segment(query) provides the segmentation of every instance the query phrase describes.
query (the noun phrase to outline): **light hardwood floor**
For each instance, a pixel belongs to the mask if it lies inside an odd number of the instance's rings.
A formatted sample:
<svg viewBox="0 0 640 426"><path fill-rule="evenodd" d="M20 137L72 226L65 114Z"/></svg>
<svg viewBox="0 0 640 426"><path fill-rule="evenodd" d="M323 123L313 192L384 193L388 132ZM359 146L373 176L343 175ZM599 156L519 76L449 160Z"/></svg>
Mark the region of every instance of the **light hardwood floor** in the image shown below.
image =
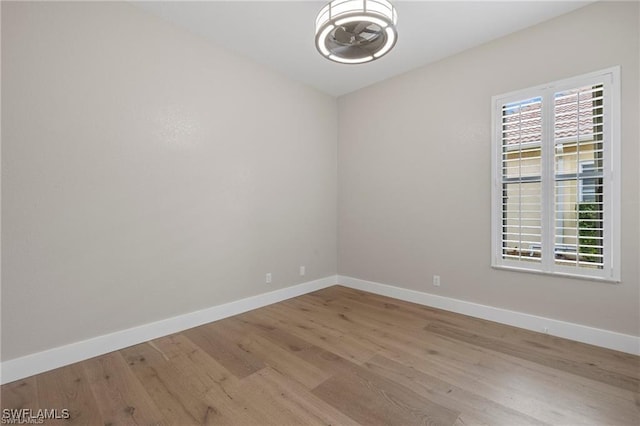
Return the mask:
<svg viewBox="0 0 640 426"><path fill-rule="evenodd" d="M71 419L46 424L110 425L195 424L274 425L322 424L331 425L401 425L424 424L463 425L477 424L506 425L551 424L640 425L640 357L617 352L341 287L336 286L55 370L2 386L2 408L70 409Z"/></svg>

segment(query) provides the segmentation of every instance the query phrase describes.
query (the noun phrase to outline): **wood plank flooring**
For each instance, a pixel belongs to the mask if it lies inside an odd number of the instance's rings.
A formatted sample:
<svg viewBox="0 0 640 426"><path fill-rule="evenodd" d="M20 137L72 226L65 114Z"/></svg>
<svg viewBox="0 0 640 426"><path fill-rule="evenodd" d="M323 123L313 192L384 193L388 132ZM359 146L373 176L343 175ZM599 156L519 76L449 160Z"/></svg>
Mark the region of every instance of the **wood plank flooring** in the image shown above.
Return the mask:
<svg viewBox="0 0 640 426"><path fill-rule="evenodd" d="M419 424L466 425L477 424L500 425L640 425L640 357L617 352L341 287L336 286L18 381L2 386L2 409L69 409L70 419L44 422L53 425L321 425L408 425Z"/></svg>

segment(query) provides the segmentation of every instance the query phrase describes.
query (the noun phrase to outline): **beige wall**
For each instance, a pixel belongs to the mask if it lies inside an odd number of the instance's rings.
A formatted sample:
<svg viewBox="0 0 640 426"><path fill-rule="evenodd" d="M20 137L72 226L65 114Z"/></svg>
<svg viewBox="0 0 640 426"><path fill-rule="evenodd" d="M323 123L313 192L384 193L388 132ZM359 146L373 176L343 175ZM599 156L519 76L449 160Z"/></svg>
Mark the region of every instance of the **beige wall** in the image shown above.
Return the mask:
<svg viewBox="0 0 640 426"><path fill-rule="evenodd" d="M639 4L635 2L618 3L602 2L351 94L339 99L339 150L338 183L339 274L345 275L634 335L640 335L639 247L640 219L638 204L639 90ZM622 77L622 239L622 283L614 284L491 269L490 141L491 96L605 68L620 64ZM442 285L438 288L431 286L433 274L441 275Z"/></svg>
<svg viewBox="0 0 640 426"><path fill-rule="evenodd" d="M124 3L2 3L2 361L16 357L336 273L336 202L337 100L289 80L250 61L227 52ZM265 285L265 272L273 273L273 285ZM306 265L307 276L298 276L299 265Z"/></svg>

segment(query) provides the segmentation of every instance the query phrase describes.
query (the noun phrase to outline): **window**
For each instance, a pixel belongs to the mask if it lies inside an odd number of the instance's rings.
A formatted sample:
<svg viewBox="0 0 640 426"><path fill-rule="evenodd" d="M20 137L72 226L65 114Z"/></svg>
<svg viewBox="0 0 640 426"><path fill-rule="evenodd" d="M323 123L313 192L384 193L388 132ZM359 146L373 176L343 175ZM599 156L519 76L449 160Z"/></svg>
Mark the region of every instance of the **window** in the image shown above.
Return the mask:
<svg viewBox="0 0 640 426"><path fill-rule="evenodd" d="M493 266L546 273L619 281L620 195L619 67L529 89L493 97L493 173L492 202Z"/></svg>

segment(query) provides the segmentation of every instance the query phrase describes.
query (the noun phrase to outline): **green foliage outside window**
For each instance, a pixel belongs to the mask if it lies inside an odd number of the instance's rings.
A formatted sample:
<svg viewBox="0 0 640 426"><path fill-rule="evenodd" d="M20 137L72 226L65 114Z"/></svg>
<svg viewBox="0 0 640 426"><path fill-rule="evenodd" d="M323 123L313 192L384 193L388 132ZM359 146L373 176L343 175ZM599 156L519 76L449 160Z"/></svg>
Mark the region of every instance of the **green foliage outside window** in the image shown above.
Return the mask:
<svg viewBox="0 0 640 426"><path fill-rule="evenodd" d="M579 252L583 260L587 262L602 263L601 257L589 255L602 255L602 240L595 237L601 237L602 221L601 214L599 211L599 205L595 203L581 203L578 207L579 212L578 216L579 222Z"/></svg>

